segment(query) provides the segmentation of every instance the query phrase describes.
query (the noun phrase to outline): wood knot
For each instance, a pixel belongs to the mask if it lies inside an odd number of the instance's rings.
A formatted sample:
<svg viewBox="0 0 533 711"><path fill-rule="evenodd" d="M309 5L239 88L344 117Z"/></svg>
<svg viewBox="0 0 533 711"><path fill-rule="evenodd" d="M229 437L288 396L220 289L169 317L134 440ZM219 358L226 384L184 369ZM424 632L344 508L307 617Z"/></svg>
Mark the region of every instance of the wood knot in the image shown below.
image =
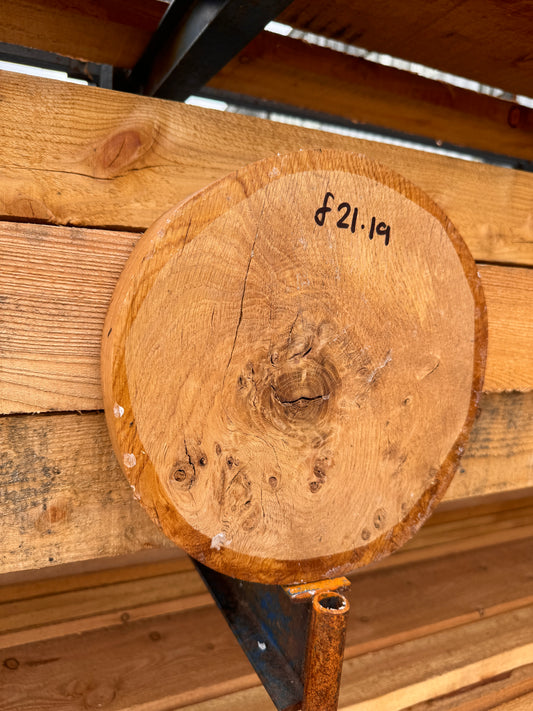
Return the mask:
<svg viewBox="0 0 533 711"><path fill-rule="evenodd" d="M268 389L263 392L261 400L263 412L270 411L272 422L299 425L307 423L315 424L326 416L335 396L340 380L335 367L324 353L318 352L312 355L308 353L287 360L272 370L268 379Z"/></svg>
<svg viewBox="0 0 533 711"><path fill-rule="evenodd" d="M71 514L70 506L67 503L59 501L46 506L35 522L35 528L41 533L50 533L54 528L66 523L70 520Z"/></svg>
<svg viewBox="0 0 533 711"><path fill-rule="evenodd" d="M386 517L386 512L384 508L378 508L374 514L373 523L374 527L378 530L382 529L385 525L387 516Z"/></svg>
<svg viewBox="0 0 533 711"><path fill-rule="evenodd" d="M116 133L109 137L95 149L94 162L94 171L95 177L103 178L116 177L122 173L139 158L143 142L140 133L136 130L129 129Z"/></svg>
<svg viewBox="0 0 533 711"><path fill-rule="evenodd" d="M341 382L331 347L329 331L321 325L305 322L299 313L286 332L277 339L272 339L272 345L269 350L256 353L254 358L246 363L235 378L236 411L232 414L232 420L242 422L245 426L266 435L271 428L296 440L305 441L309 446L316 438L318 432L325 431L323 424L332 418Z"/></svg>
<svg viewBox="0 0 533 711"><path fill-rule="evenodd" d="M313 479L309 483L309 488L312 493L318 492L326 482L327 478L327 471L334 463L331 454L326 452L317 457L314 461L312 472Z"/></svg>
<svg viewBox="0 0 533 711"><path fill-rule="evenodd" d="M255 495L251 479L244 465L237 473L233 474L231 480L222 493L221 502L224 520L232 522L236 529L240 529L248 533L255 529L262 521L263 513L261 504ZM228 469L239 466L237 459L232 461L232 465ZM225 480L224 471L220 477Z"/></svg>
<svg viewBox="0 0 533 711"><path fill-rule="evenodd" d="M170 483L174 486L176 486L183 490L189 490L195 483L197 478L195 465L189 458L176 461L173 465L170 477Z"/></svg>

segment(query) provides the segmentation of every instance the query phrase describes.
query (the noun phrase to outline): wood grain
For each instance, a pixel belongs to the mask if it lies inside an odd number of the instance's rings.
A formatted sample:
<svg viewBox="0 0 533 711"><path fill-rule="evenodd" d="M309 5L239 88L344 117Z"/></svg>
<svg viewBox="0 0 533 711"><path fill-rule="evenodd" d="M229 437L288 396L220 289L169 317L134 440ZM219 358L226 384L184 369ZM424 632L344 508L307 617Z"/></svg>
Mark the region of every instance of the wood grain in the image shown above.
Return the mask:
<svg viewBox="0 0 533 711"><path fill-rule="evenodd" d="M3 8L0 30L0 42L25 46L71 57L81 60L131 68L141 56L167 7L167 3L157 0L142 1L108 0L104 3L97 0L69 0L68 4L60 0L16 0L5 4Z"/></svg>
<svg viewBox="0 0 533 711"><path fill-rule="evenodd" d="M104 328L102 351L102 382L107 420L116 456L143 506L166 535L203 563L232 576L267 583L300 583L343 574L385 556L406 542L424 522L450 483L474 420L485 368L487 331L485 302L475 264L457 232L436 205L412 185L367 159L336 151L299 152L252 164L200 192L164 215L139 241L117 285Z"/></svg>
<svg viewBox="0 0 533 711"><path fill-rule="evenodd" d="M380 52L472 79L513 93L529 95L533 84L530 35L533 24L533 9L528 0L520 0L511 4L503 4L495 0L468 0L458 3L453 0L438 0L429 6L422 0L410 0L399 5L392 0L385 0L376 7L348 0L334 0L325 5L317 0L295 0L278 18L280 22L367 49Z"/></svg>
<svg viewBox="0 0 533 711"><path fill-rule="evenodd" d="M35 589L34 583L4 589L6 602L1 605L2 688L15 709L24 708L24 690L43 708L51 698L61 708L78 709L99 702L101 708L112 710L139 708L157 710L187 706L195 699L207 708L251 708L240 704L238 699L261 699L258 708L273 708L262 700L264 694L221 616L213 607L168 614L165 605L173 586L165 583L177 582L176 603L185 589L178 576L186 577L185 588L190 590L191 571L166 562L163 568L146 565L146 571L118 570L103 574L56 580L52 589ZM530 541L478 550L475 555L465 554L387 570L364 570L357 574L351 600L354 610L348 629L347 659L353 659L353 667L345 666L343 686L357 685L357 672L368 663L394 654L393 648L422 650L429 643L437 658L433 667L418 663L417 673L428 676L426 697L431 698L436 670L450 669L458 654L445 656L444 649L468 649L477 620L492 621L490 632L499 643L506 624L516 630L516 616L530 609L533 588L528 564ZM455 689L451 700L462 702L451 708L462 711L484 711L488 706L464 706L465 700L478 702L487 697L497 704L527 691L533 682L531 670L524 667L468 689ZM134 605L148 593L154 603L159 595L159 609L152 607L152 616L135 618L143 609ZM201 682L195 672L192 683L187 674L190 662L179 661L188 652L205 674ZM458 687L474 682L458 667L454 670ZM171 674L160 683L172 658L183 673ZM27 637L25 646L12 645L17 627ZM432 699L439 711L451 711L445 697ZM49 616L54 599L67 603L55 608L55 632ZM389 674L383 674L374 693L387 688ZM487 652L487 643L483 642L476 651L481 657ZM112 629L104 627L113 611ZM399 664L398 678L405 667L405 660ZM69 678L78 680L74 693ZM101 663L102 652L109 668L105 669ZM248 690L227 695L234 688ZM427 711L424 706L413 711Z"/></svg>
<svg viewBox="0 0 533 711"><path fill-rule="evenodd" d="M533 682L533 665L526 665L502 674L496 674L468 687L461 687L446 695L451 700L446 703L446 698L437 697L413 706L409 706L405 711L529 711L531 696L528 692ZM244 691L235 693L219 699L213 699L207 702L185 707L186 711L221 711L228 707L240 711L252 706L260 711L273 709L264 689L254 688ZM515 704L507 708L506 703ZM341 706L340 711L346 708Z"/></svg>
<svg viewBox="0 0 533 711"><path fill-rule="evenodd" d="M171 545L151 523L131 494L131 490L117 471L116 461L109 445L102 446L107 440L106 427L101 414L91 414L37 419L30 417L0 418L2 475L4 483L9 477L10 485L2 487L0 496L2 512L2 571L44 567L74 560L87 559L132 552L148 547Z"/></svg>
<svg viewBox="0 0 533 711"><path fill-rule="evenodd" d="M532 613L522 610L494 619L484 620L354 658L345 661L342 678L339 709L346 711L414 711L418 704L429 701L428 708L441 710L434 702L444 696L455 697L468 687L478 687L507 677L509 688L501 690L504 699L506 691L513 696L513 685L518 692L531 688L531 643L527 631L513 638L512 628L518 631L521 622L531 624L526 618ZM188 711L221 711L230 708L236 711L252 708L262 711L270 711L274 707L263 688L255 687L182 707ZM456 711L487 711L494 707L483 705L483 696L475 706L452 705L447 708ZM508 624L510 634L507 638L503 630ZM528 707L518 706L517 711ZM522 666L522 674L516 672Z"/></svg>
<svg viewBox="0 0 533 711"><path fill-rule="evenodd" d="M177 574L180 580L177 588L180 595L183 588L183 581L193 569L192 561L176 549L166 549L156 550L152 549L139 553L86 562L78 562L47 569L36 569L32 571L22 571L2 575L0 589L0 604L28 600L37 597L45 599L60 594L81 591L85 594L93 589L106 588L116 585L128 584L134 581L140 585L157 578L165 579L169 576ZM193 590L183 594L192 595L200 590Z"/></svg>
<svg viewBox="0 0 533 711"><path fill-rule="evenodd" d="M495 267L485 267L480 269L487 304L488 320L494 327L490 327L486 378L492 390L499 391L512 389L523 390L531 389L533 385L533 322L531 318L533 311L533 269L518 269L506 274ZM510 377L512 372L513 384L510 388ZM510 276L510 282L505 278ZM517 345L511 347L512 342ZM508 288L511 281L512 287Z"/></svg>
<svg viewBox="0 0 533 711"><path fill-rule="evenodd" d="M349 597L356 610L348 627L347 656L355 656L529 605L533 602L533 591L529 565L530 540L526 539L464 553L384 568L380 566L358 571L353 577L353 587ZM164 562L116 568L96 573L84 573L43 580L3 585L0 589L0 648L34 642L149 618L214 604L188 557ZM450 581L450 564L455 569L454 577ZM507 583L512 577L513 585Z"/></svg>
<svg viewBox="0 0 533 711"><path fill-rule="evenodd" d="M481 401L481 413L472 430L471 436L459 468L447 493L447 497L458 499L511 490L516 483L518 489L533 486L532 454L533 450L533 393L515 394L484 395Z"/></svg>
<svg viewBox="0 0 533 711"><path fill-rule="evenodd" d="M426 559L428 555L438 556L473 550L478 545L496 545L504 540L509 541L523 539L533 534L533 525L530 495L510 503L505 501L502 508L495 502L485 505L474 505L468 508L471 516L465 516L466 508L448 511L449 504L444 503L432 517L430 525L423 528L424 536L417 536L407 545L397 557L403 559L395 563L417 562ZM387 567L389 561L394 565L394 556L379 563L383 567Z"/></svg>
<svg viewBox="0 0 533 711"><path fill-rule="evenodd" d="M172 205L220 177L262 157L307 148L334 148L362 153L385 164L424 190L445 212L462 235L476 259L506 263L533 264L532 207L533 176L524 172L465 162L421 152L192 107L185 105L5 73L0 74L1 115L0 130L4 138L0 167L0 216L58 224L144 229Z"/></svg>
<svg viewBox="0 0 533 711"><path fill-rule="evenodd" d="M191 711L206 711L210 709L273 709L272 705L217 610L211 606L203 608L56 639L4 649L0 701L3 711L27 711L53 704L55 709L74 711L93 706L114 711L133 709L159 711L170 708L185 708ZM516 667L530 664L533 651L529 640L533 609L529 606L496 615L349 658L345 661L341 689L340 709L367 708L371 710L399 711L412 705L506 673L510 676Z"/></svg>
<svg viewBox="0 0 533 711"><path fill-rule="evenodd" d="M263 32L211 79L208 86L222 90L345 118L357 123L366 123L461 146L533 160L533 110L505 101L362 59L288 37Z"/></svg>
<svg viewBox="0 0 533 711"><path fill-rule="evenodd" d="M521 540L468 552L389 567L360 570L353 578L354 589L349 598L356 607L356 616L348 626L347 655L354 656L531 604L533 600L533 590L529 570L530 540ZM5 648L111 626L214 604L188 557L162 563L131 566L94 573L63 576L55 579L3 585L0 589L0 648ZM455 574L452 582L448 577L452 560ZM395 590L394 597L388 594L391 589ZM507 585L510 577L514 585Z"/></svg>
<svg viewBox="0 0 533 711"><path fill-rule="evenodd" d="M479 682L488 677L511 671L515 668L532 662L533 646L529 629L522 634L516 633L521 622L526 625L530 624L531 607L503 614L500 618L490 618L463 626L459 637L456 630L443 631L432 636L411 641L358 658L349 659L345 666L344 684L341 688L341 706L348 711L363 709L370 711L398 711L421 701L453 692L464 683L465 678L471 683ZM486 635L495 635L489 643ZM362 677L366 680L364 686L359 682ZM348 673L351 678L346 684ZM358 680L354 673L357 668Z"/></svg>
<svg viewBox="0 0 533 711"><path fill-rule="evenodd" d="M409 707L409 711L493 711L502 704L523 698L527 698L527 694L533 689L533 665L525 665L508 672L484 679L480 682L458 689L451 693Z"/></svg>
<svg viewBox="0 0 533 711"><path fill-rule="evenodd" d="M0 704L2 711L31 711L51 706L58 711L79 711L94 708L116 711L129 709L161 711L165 708L177 708L189 703L254 685L258 681L245 656L214 605L202 609L131 622L110 628L3 650L2 660L17 660L1 667Z"/></svg>
<svg viewBox="0 0 533 711"><path fill-rule="evenodd" d="M87 229L53 228L29 224L4 223L0 228L0 260L3 266L0 281L0 331L2 335L0 398L2 412L32 412L46 410L75 410L98 409L102 405L99 378L99 346L105 313L113 290L125 262L137 240L136 234Z"/></svg>
<svg viewBox="0 0 533 711"><path fill-rule="evenodd" d="M0 418L0 439L2 486L0 502L3 512L0 557L2 572L52 567L58 564L129 553L151 547L171 546L135 500L113 454L103 414L90 413L82 415L17 416ZM459 470L447 494L448 500L458 500L493 492L512 492L533 486L531 459L533 447L533 393L483 396L481 404L482 413L475 426ZM461 526L450 514L442 521L438 512L414 541L416 549L405 548L400 555L387 559L392 563L402 555L418 558L464 547L469 548L527 536L532 526L526 517L516 526L515 509L504 509L487 525L487 518L478 526L473 511L467 511L469 534L461 533ZM449 531L441 527L442 538L434 537L428 530L433 523L440 524L448 520L456 533L455 540L448 541ZM430 536L426 549L417 542L426 536Z"/></svg>
<svg viewBox="0 0 533 711"><path fill-rule="evenodd" d="M493 707L492 711L528 711L531 709L533 702L533 691L508 701L501 704Z"/></svg>
<svg viewBox="0 0 533 711"><path fill-rule="evenodd" d="M100 337L113 289L139 236L132 233L17 223L0 223L0 259L3 268L0 281L2 352L0 356L0 413L89 410L102 408L100 377ZM489 337L485 391L526 390L533 388L533 315L530 305L533 294L533 270L480 265L479 269L488 307Z"/></svg>

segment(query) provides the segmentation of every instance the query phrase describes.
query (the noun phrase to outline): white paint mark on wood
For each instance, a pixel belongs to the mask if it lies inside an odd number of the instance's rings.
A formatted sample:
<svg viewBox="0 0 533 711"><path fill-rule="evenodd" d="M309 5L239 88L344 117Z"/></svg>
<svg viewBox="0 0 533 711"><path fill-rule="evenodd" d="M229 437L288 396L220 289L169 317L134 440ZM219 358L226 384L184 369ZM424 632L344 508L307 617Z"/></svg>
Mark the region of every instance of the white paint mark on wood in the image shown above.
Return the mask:
<svg viewBox="0 0 533 711"><path fill-rule="evenodd" d="M228 546L231 542L231 540L226 540L226 535L224 532L220 532L212 538L210 547L219 550L224 546Z"/></svg>
<svg viewBox="0 0 533 711"><path fill-rule="evenodd" d="M132 453L125 453L123 456L124 465L128 468L133 468L136 464L136 458L134 454Z"/></svg>
<svg viewBox="0 0 533 711"><path fill-rule="evenodd" d="M370 374L368 381L369 383L373 381L375 378L378 372L379 371L386 367L386 366L392 359L391 352L393 351L389 351L383 363L375 368Z"/></svg>

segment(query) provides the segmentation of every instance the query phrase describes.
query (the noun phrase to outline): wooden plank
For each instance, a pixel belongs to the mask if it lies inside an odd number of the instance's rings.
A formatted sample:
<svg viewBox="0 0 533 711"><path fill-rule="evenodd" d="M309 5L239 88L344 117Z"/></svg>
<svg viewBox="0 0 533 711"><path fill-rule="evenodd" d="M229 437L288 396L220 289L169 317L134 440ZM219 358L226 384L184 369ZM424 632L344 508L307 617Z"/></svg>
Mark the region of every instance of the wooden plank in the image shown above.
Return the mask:
<svg viewBox="0 0 533 711"><path fill-rule="evenodd" d="M2 485L0 492L0 507L3 512L0 563L2 572L49 567L57 564L129 553L151 547L172 546L151 522L133 496L112 452L103 413L82 414L0 417L0 441ZM457 488L448 490L448 501L458 500L487 491L514 491L532 485L531 444L533 437L533 393L484 397L483 413L477 421L470 449L463 461ZM527 502L520 500L518 510L513 502L502 504L503 508L480 510L481 522L472 511L464 514L465 527L463 531L449 511L442 521L436 513L427 526L400 555L418 559L442 553L528 537L533 526ZM495 464L486 470L484 464L493 451L500 468ZM431 526L446 524L440 530L440 537L431 535ZM494 514L487 529L485 517L491 510ZM508 425L514 428L509 437ZM421 543L426 536L426 547Z"/></svg>
<svg viewBox="0 0 533 711"><path fill-rule="evenodd" d="M530 711L533 700L533 695L523 691L531 689L533 682L533 665L526 666L486 678L472 685L474 688L467 691L460 689L452 691L447 696L454 699L451 704L441 706L440 699L433 699L414 706L410 705L405 711ZM259 686L219 698L214 698L205 702L182 707L186 711L225 711L229 708L238 711L253 708L259 711L270 711L274 709L264 689ZM348 707L340 705L338 710L347 711Z"/></svg>
<svg viewBox="0 0 533 711"><path fill-rule="evenodd" d="M531 230L533 219L533 175L386 145L148 98L4 73L0 75L2 154L0 161L0 216L59 224L144 229L171 206L201 187L243 165L275 153L310 148L335 148L364 153L404 175L433 198L457 227L476 259L504 263L533 264L533 240Z"/></svg>
<svg viewBox="0 0 533 711"><path fill-rule="evenodd" d="M2 571L43 567L65 562L128 553L150 547L172 545L152 523L133 496L118 468L108 440L107 430L103 416L99 412L83 415L55 416L48 418L19 417L0 419L2 471L3 481L11 480L11 486L3 486L0 494L3 528L1 562Z"/></svg>
<svg viewBox="0 0 533 711"><path fill-rule="evenodd" d="M531 688L530 670L532 649L530 632L524 631L512 640L512 633L507 637L503 628L509 623L514 629L532 613L521 610L515 613L471 624L346 660L343 669L339 707L344 711L413 711L414 705L447 695L452 696L465 687L479 685L507 676L511 688L506 691L513 695L512 685L518 690ZM251 688L218 698L212 698L198 703L180 707L189 711L219 711L230 708L236 711L253 708L259 711L270 711L273 707L262 688ZM481 704L472 707L452 706L455 711L489 711L481 695ZM526 670L517 675L515 671L520 665ZM431 702L427 708L434 708Z"/></svg>
<svg viewBox="0 0 533 711"><path fill-rule="evenodd" d="M4 711L27 711L52 707L58 711L77 711L94 708L130 711L160 711L254 685L259 683L242 651L215 606L139 621L129 621L118 626L3 650L3 660L13 660L1 667L0 708Z"/></svg>
<svg viewBox="0 0 533 711"><path fill-rule="evenodd" d="M146 581L156 578L165 579L169 576L187 574L194 569L189 558L176 549L150 550L144 552L142 563L137 562L139 555L132 555L94 560L87 563L77 563L46 569L38 569L19 573L5 574L0 577L0 604L27 600L38 597L46 598L58 594L89 590L123 584L135 581L142 585ZM194 595L198 590L189 590L183 594Z"/></svg>
<svg viewBox="0 0 533 711"><path fill-rule="evenodd" d="M354 122L366 123L471 148L533 160L533 110L524 107L518 108L515 102L501 100L393 68L291 38L263 32L211 79L208 85L213 88L346 118Z"/></svg>
<svg viewBox="0 0 533 711"><path fill-rule="evenodd" d="M161 0L142 1L112 0L104 3L98 0L69 0L68 4L62 0L16 0L5 4L2 10L2 22L0 28L0 42L15 44L68 56L81 60L132 68L142 54L168 5Z"/></svg>
<svg viewBox="0 0 533 711"><path fill-rule="evenodd" d="M439 699L432 699L410 707L404 711L530 711L533 700L531 693L527 693L533 683L533 665L526 665L517 669L482 680L466 690L461 689L455 690L446 696L454 700L446 705L442 705ZM239 711L252 707L260 711L273 709L265 691L261 688L254 688L216 699L186 707L186 711L222 711L229 708ZM341 706L339 711L344 711L345 707Z"/></svg>
<svg viewBox="0 0 533 711"><path fill-rule="evenodd" d="M533 692L530 692L514 699L497 706L493 707L492 711L529 711L533 706Z"/></svg>
<svg viewBox="0 0 533 711"><path fill-rule="evenodd" d="M449 498L456 499L512 490L512 480L516 482L519 489L533 486L532 454L533 450L533 395L529 394L503 394L483 396L481 400L481 414L474 427L462 461L447 494Z"/></svg>
<svg viewBox="0 0 533 711"><path fill-rule="evenodd" d="M34 582L0 587L0 645L8 646L96 628L119 624L131 619L141 619L158 614L166 614L184 609L196 608L212 603L212 599L206 592L206 588L187 557L174 559L171 566L167 564L162 574L157 574L159 566L149 565L108 571L103 573L62 577L44 585Z"/></svg>
<svg viewBox="0 0 533 711"><path fill-rule="evenodd" d="M97 705L114 710L161 711L170 708L185 708L196 711L211 709L273 709L272 702L268 700L237 644L214 606L203 608L56 639L3 649L4 664L0 701L2 710L27 711L53 704L55 709L73 711ZM505 673L512 673L516 667L531 664L533 657L530 628L533 622L533 608L529 606L424 636L346 659L341 687L340 707L354 711L363 708L373 711L399 711L415 703L452 693L459 688Z"/></svg>
<svg viewBox="0 0 533 711"><path fill-rule="evenodd" d="M428 635L531 604L533 600L533 583L530 578L529 559L533 543L530 539L476 550L475 554L470 552L384 569L364 570L352 576L352 587L349 593L351 612L346 641L346 657L350 658L405 642L409 640ZM513 585L509 585L509 579L513 579Z"/></svg>
<svg viewBox="0 0 533 711"><path fill-rule="evenodd" d="M186 597L174 596L166 600L134 607L122 603L121 610L111 610L73 620L67 620L60 614L56 605L66 603L68 611L72 609L71 601L74 595L67 599L60 596L51 601L52 605L49 611L50 619L55 615L58 619L45 624L33 627L26 627L0 634L0 648L15 646L81 633L112 626L126 622L133 622L200 608L214 604L210 593L204 592ZM93 594L90 601L94 603L97 596ZM167 587L167 596L169 591Z"/></svg>
<svg viewBox="0 0 533 711"><path fill-rule="evenodd" d="M2 628L0 645L9 664L4 664L3 684L17 696L16 685L26 685L41 701L56 695L59 704L65 703L64 673L81 680L103 704L110 684L114 692L112 709L130 708L131 694L140 693L140 700L156 710L190 703L191 694L217 704L217 696L232 688L243 689L259 683L242 662L242 655L219 613L213 614L213 608L168 614L164 607L177 574L173 572L171 582L158 574L138 581L130 580L126 592L123 581L79 577L77 590L61 593L61 586L71 589L72 580L55 581L55 590L44 596L34 594L21 603L11 602L0 605ZM511 613L529 618L533 596L533 583L528 565L530 541L509 546L482 549L474 555L462 555L384 571L367 569L358 573L351 593L352 613L348 627L346 656L347 660L370 660L393 654L394 647L410 650L426 644L421 640L433 637L433 647L441 657L436 666L450 664L438 640L461 638L460 647L467 645L476 627L474 620L493 620L490 629L504 649L507 642L501 636L507 622L516 630L517 620ZM158 679L164 671L138 665L141 660L151 656L162 658L164 667L170 647L172 641L178 649L173 654L190 654L185 666L194 662L205 669L205 678L194 689L184 674L175 674L161 686ZM523 669L519 674L511 670L504 686L489 689L492 700L502 701L529 689L533 680L531 670ZM149 595L154 601L159 593L161 603L151 616L135 619L136 603L150 579L154 588ZM94 658L102 649L115 675L95 678ZM346 663L343 686L355 683L364 688ZM46 667L37 672L35 661L44 659L56 668L44 678ZM102 629L107 619L101 615L110 610L115 611L114 629ZM13 629L26 632L25 646L9 644L18 638ZM62 624L50 625L50 610ZM80 693L79 705L94 698ZM152 675L151 691L143 676ZM426 667L419 663L418 674L426 674ZM7 597L22 593L18 585ZM177 598L185 589L181 583L176 593ZM34 687L41 678L40 694ZM188 616L193 618L195 626L188 625ZM162 643L151 652L154 642ZM240 708L229 703L224 708ZM387 685L383 674L381 687ZM512 574L513 586L507 583ZM184 566L179 573L187 574ZM121 576L129 577L126 569ZM69 632L75 636L64 637Z"/></svg>
<svg viewBox="0 0 533 711"><path fill-rule="evenodd" d="M489 324L489 338L485 389L498 391L514 389L521 390L531 389L533 385L533 310L533 270L520 269L503 271L495 267L486 266L479 267L486 299Z"/></svg>
<svg viewBox="0 0 533 711"><path fill-rule="evenodd" d="M0 257L3 267L0 283L2 345L0 387L0 413L101 409L102 404L100 381L100 342L105 317L116 282L137 239L137 234L29 224L0 223ZM533 296L533 269L481 266L480 271L487 301L489 324L489 341L484 391L525 390L533 388L533 312L530 306Z"/></svg>
<svg viewBox="0 0 533 711"><path fill-rule="evenodd" d="M135 234L99 230L60 228L28 224L7 223L0 227L0 260L3 266L0 284L2 307L0 318L3 345L0 390L0 412L33 412L47 410L75 410L98 409L102 407L99 366L101 335L105 316L113 290L124 265L137 239Z"/></svg>
<svg viewBox="0 0 533 711"><path fill-rule="evenodd" d="M347 656L354 656L525 606L533 603L533 582L530 575L529 560L532 542L528 539L477 550L475 554L467 553L384 569L379 568L365 569L353 576L353 590L348 594L355 609L348 627ZM167 614L214 604L189 559L185 558L158 565L136 566L90 574L62 577L53 581L32 582L0 587L0 648L24 644ZM455 574L450 582L450 564ZM391 589L395 590L395 596L388 594ZM513 585L507 583L512 577Z"/></svg>
<svg viewBox="0 0 533 711"><path fill-rule="evenodd" d="M278 17L279 21L301 29L371 50L387 54L465 77L518 94L530 95L533 84L533 73L531 63L531 32L533 28L533 8L529 0L519 0L511 4L482 0L468 0L458 3L453 0L438 0L429 5L423 0L411 0L400 4L390 0L385 0L377 6L349 0L333 0L326 5L316 0L296 0Z"/></svg>
<svg viewBox="0 0 533 711"><path fill-rule="evenodd" d="M347 661L344 668L344 682L341 692L340 706L349 711L398 711L416 703L452 692L467 679L469 683L481 682L484 678L511 671L516 667L533 662L533 646L530 630L508 637L503 627L507 622L515 631L522 620L526 625L532 609L525 608L503 615L463 626L459 635L457 630L448 630ZM494 637L488 644L484 634L493 632Z"/></svg>
<svg viewBox="0 0 533 711"><path fill-rule="evenodd" d="M533 665L526 665L516 669L487 678L482 681L425 702L409 707L409 711L493 711L508 702L525 698L533 689Z"/></svg>

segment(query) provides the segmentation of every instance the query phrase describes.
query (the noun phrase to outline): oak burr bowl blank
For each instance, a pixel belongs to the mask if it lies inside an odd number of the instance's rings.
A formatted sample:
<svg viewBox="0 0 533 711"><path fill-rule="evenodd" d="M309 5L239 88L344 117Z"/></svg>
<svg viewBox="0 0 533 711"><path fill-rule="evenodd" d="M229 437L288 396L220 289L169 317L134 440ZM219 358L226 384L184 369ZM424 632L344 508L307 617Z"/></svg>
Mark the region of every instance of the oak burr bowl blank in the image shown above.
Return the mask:
<svg viewBox="0 0 533 711"><path fill-rule="evenodd" d="M485 302L475 264L459 234L438 206L422 191L387 169L357 154L316 150L275 156L248 166L204 188L164 214L140 239L117 285L103 332L102 371L106 416L115 452L136 496L165 534L199 561L226 574L251 581L282 584L309 581L346 574L392 552L413 536L439 501L452 478L474 420L484 374L487 337Z"/></svg>

